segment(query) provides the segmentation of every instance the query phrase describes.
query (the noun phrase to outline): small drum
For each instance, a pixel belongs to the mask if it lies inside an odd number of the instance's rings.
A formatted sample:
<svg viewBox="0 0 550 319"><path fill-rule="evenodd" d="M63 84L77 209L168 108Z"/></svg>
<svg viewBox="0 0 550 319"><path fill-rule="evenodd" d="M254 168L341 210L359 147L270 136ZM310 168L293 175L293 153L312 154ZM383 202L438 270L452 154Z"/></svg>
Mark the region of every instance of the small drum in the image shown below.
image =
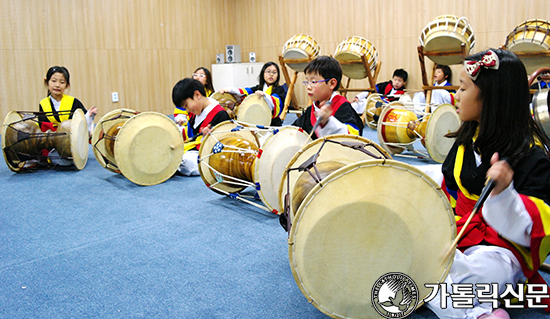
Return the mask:
<svg viewBox="0 0 550 319"><path fill-rule="evenodd" d="M401 273L407 275L415 282L418 289L416 301L406 304L412 312L415 305L419 307L432 290L423 285L443 282L453 262L454 252L447 257L445 255L456 236L456 226L453 211L441 188L427 175L412 166L392 160L366 160L344 166L327 176L308 193L296 213L289 235L289 262L296 283L307 300L322 312L333 318L381 318L375 308L384 308L381 291L377 300L371 293L378 279L389 273ZM415 185L404 192L403 185ZM396 287L397 292L407 292ZM403 304L408 300L404 297Z"/></svg>
<svg viewBox="0 0 550 319"><path fill-rule="evenodd" d="M514 52L535 52L546 51L550 49L550 21L535 19L533 20L528 20L517 26L506 38L505 46L507 50ZM520 58L526 67L528 75L540 68L548 66L548 56L530 57L520 56Z"/></svg>
<svg viewBox="0 0 550 319"><path fill-rule="evenodd" d="M417 115L412 111L405 109L390 107L383 110L380 116L380 121L377 130L378 138L381 145L391 154L399 154L407 149L418 153L412 145L417 138L421 138L421 142L426 149L430 158L439 163L444 161L454 142L454 139L445 137L446 134L457 131L460 126L461 122L455 107L449 104L441 104L435 111L430 114L426 114L423 119L419 122Z"/></svg>
<svg viewBox="0 0 550 319"><path fill-rule="evenodd" d="M352 79L363 79L367 77L367 72L363 64L346 64L346 62L354 62L358 61L361 62L361 56L365 54L371 74L374 74L378 58L377 52L373 45L367 40L364 38L356 36L352 37L349 37L343 40L338 46L334 54L335 59L342 63L342 68L343 74Z"/></svg>
<svg viewBox="0 0 550 319"><path fill-rule="evenodd" d="M459 17L452 15L441 15L424 27L420 36L419 40L425 51L442 52L457 51L461 51L461 45L465 43L465 53L468 54L475 44L475 39L474 34L466 17ZM449 65L461 63L464 58L460 55L444 56L428 56L435 64Z"/></svg>
<svg viewBox="0 0 550 319"><path fill-rule="evenodd" d="M236 107L240 104L235 96L229 93L222 93L216 92L210 97L216 100L225 110L227 112L231 119L236 119L235 113L234 111Z"/></svg>
<svg viewBox="0 0 550 319"><path fill-rule="evenodd" d="M379 118L382 111L388 104L387 102L382 99L382 94L370 93L367 98L365 110L365 122L370 129L376 130Z"/></svg>
<svg viewBox="0 0 550 319"><path fill-rule="evenodd" d="M550 89L543 89L541 90L537 90L534 95L531 107L531 111L535 121L541 129L542 129L546 136L550 138L550 117L549 108L550 102L549 95Z"/></svg>
<svg viewBox="0 0 550 319"><path fill-rule="evenodd" d="M288 209L288 219L292 221L294 213L304 197L317 181L307 178L319 172L320 180L329 173L343 166L360 161L371 159L390 159L391 157L385 150L375 143L364 137L347 134L337 134L323 137L316 140L308 144L293 156L286 166L285 173L280 181L278 190L279 200L279 206ZM309 169L305 170L315 159L315 167L311 166L314 170Z"/></svg>
<svg viewBox="0 0 550 319"><path fill-rule="evenodd" d="M267 126L271 124L272 113L270 108L264 97L262 97L254 93L246 97L240 105L236 108L235 112L237 121L251 124Z"/></svg>
<svg viewBox="0 0 550 319"><path fill-rule="evenodd" d="M121 173L133 183L146 186L160 184L173 176L182 160L183 152L183 138L179 129L171 119L161 113L153 112L146 112L140 113L130 109L118 109L105 114L100 120L94 130L92 138L92 144L95 157L100 164L107 169L117 173Z"/></svg>
<svg viewBox="0 0 550 319"><path fill-rule="evenodd" d="M75 167L79 170L83 169L87 163L89 147L89 141L86 120L82 109L77 109L73 114L72 119L61 122L55 132L50 131L42 132L39 127L38 118L38 113L34 112L19 112L13 111L9 112L4 121L1 135L4 158L8 166L12 171L17 172L21 170L25 167L26 161L39 159L45 157L41 153L44 148L49 151L53 148L57 149L60 159L71 160Z"/></svg>
<svg viewBox="0 0 550 319"><path fill-rule="evenodd" d="M319 46L315 40L308 35L304 34L296 34L285 43L283 49L282 55L285 60L304 60L306 59L311 60L318 56L320 50ZM286 63L292 70L299 72L303 72L308 62L294 62L290 61Z"/></svg>
<svg viewBox="0 0 550 319"><path fill-rule="evenodd" d="M272 128L261 130L255 127L233 121L226 121L215 126L209 135L204 138L199 153L199 169L201 177L207 186L214 191L223 194L229 194L239 192L248 187L254 187L257 191L260 198L269 211L277 214L281 212L278 202L278 188L280 180L284 173L285 166L295 153L310 141L309 137L302 129L290 126L279 128ZM261 146L259 137L264 141Z"/></svg>

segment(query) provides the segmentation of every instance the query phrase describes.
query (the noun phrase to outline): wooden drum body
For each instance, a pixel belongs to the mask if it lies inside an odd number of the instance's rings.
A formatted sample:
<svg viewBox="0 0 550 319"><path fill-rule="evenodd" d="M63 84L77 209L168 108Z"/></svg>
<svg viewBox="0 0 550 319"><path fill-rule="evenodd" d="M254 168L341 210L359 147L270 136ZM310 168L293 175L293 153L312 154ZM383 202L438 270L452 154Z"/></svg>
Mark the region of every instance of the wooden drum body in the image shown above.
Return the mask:
<svg viewBox="0 0 550 319"><path fill-rule="evenodd" d="M418 137L414 130L415 126L410 126L419 120L415 113L409 110L389 106L383 110L381 114L377 129L378 138L380 143L389 153L394 154L403 152L407 147L405 146L415 141Z"/></svg>
<svg viewBox="0 0 550 319"><path fill-rule="evenodd" d="M181 162L183 154L183 138L176 124L169 118L161 113L153 112L146 112L140 113L130 109L116 109L103 116L94 130L92 138L93 151L98 162L107 169L117 173L121 173L131 181L139 185L154 185L164 182L175 173Z"/></svg>
<svg viewBox="0 0 550 319"><path fill-rule="evenodd" d="M248 187L254 187L267 210L277 214L281 212L278 200L278 188L281 178L284 174L286 164L306 144L311 141L309 137L302 129L294 127L269 128L262 131L256 127L233 121L226 121L215 126L209 135L204 138L199 153L199 169L202 179L209 188L216 192L223 194L237 193Z"/></svg>
<svg viewBox="0 0 550 319"><path fill-rule="evenodd" d="M418 137L426 149L430 158L439 163L444 161L453 144L455 139L445 137L446 134L457 131L460 126L461 122L455 107L449 104L442 104L437 107L434 112L425 114L420 122L415 113L410 110L390 107L384 109L380 117L380 122L377 129L378 136L380 144L391 154L398 154L402 152L406 149L413 150L412 144Z"/></svg>
<svg viewBox="0 0 550 319"><path fill-rule="evenodd" d="M419 170L409 165L391 160L366 160L347 165L328 175L308 193L296 213L289 235L289 256L290 266L296 283L307 300L322 312L333 318L379 318L372 300L371 292L377 280L388 273L401 273L410 277L418 287L417 308L431 292L431 288L426 288L424 284L443 282L452 264L454 254L444 257L457 233L453 211L443 191L432 179ZM410 187L403 191L403 185L415 185Z"/></svg>
<svg viewBox="0 0 550 319"><path fill-rule="evenodd" d="M389 104L383 100L381 94L374 93L370 93L367 98L365 110L365 122L370 129L376 130L378 123L379 117L383 109Z"/></svg>
<svg viewBox="0 0 550 319"><path fill-rule="evenodd" d="M363 64L346 64L346 62L361 62L361 56L363 55L366 57L371 74L374 74L378 58L377 52L373 45L365 38L355 36L353 37L349 37L343 40L338 46L334 54L335 59L341 62L343 74L352 79L363 79L367 77L367 72Z"/></svg>
<svg viewBox="0 0 550 319"><path fill-rule="evenodd" d="M441 15L431 22L423 29L419 39L421 45L423 45L425 51L442 52L450 52L454 51L461 52L461 45L465 44L465 51L467 55L475 44L475 39L473 31L470 26L467 18L463 17L459 17L452 15ZM443 55L441 56L428 56L435 64L449 65L461 63L463 58L461 55Z"/></svg>
<svg viewBox="0 0 550 319"><path fill-rule="evenodd" d="M285 43L283 49L282 55L284 60L294 60L313 59L319 55L320 48L316 41L310 36L305 34L296 34ZM303 72L308 62L294 62L290 61L286 63L292 70L299 72Z"/></svg>
<svg viewBox="0 0 550 319"><path fill-rule="evenodd" d="M87 163L89 147L88 140L88 134L86 120L82 110L78 109L73 114L72 119L61 122L55 132L51 131L42 132L39 127L37 113L31 112L21 112L11 111L6 117L3 124L2 133L2 145L4 158L9 168L13 171L17 172L25 167L26 161L43 158L42 149L49 151L55 148L61 159L70 160L78 170L83 169Z"/></svg>
<svg viewBox="0 0 550 319"><path fill-rule="evenodd" d="M537 52L548 51L550 48L550 21L534 19L532 20L528 20L517 26L506 38L505 46L507 50L514 52L520 52L524 53L531 52ZM536 70L543 67L548 67L548 56L534 56L530 57L524 56L519 56L526 68L528 74L532 73Z"/></svg>

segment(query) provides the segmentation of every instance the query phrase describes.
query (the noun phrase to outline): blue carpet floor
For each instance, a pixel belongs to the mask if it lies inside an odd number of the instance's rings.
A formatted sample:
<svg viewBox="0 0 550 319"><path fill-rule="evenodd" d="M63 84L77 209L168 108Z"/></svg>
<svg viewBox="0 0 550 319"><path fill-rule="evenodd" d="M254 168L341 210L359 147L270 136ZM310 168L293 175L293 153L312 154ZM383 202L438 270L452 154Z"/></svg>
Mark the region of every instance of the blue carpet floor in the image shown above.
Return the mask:
<svg viewBox="0 0 550 319"><path fill-rule="evenodd" d="M308 303L295 283L289 266L287 237L276 216L247 204L217 194L207 189L200 177L174 176L162 184L144 187L134 184L124 177L107 170L96 161L90 148L88 164L82 171L46 170L17 174L10 171L4 163L0 163L0 318L301 318L327 318L324 314ZM542 318L546 315L540 310L518 310L511 313L514 318ZM408 318L436 318L431 311L421 308ZM375 132L366 128L364 135L377 142ZM406 159L420 165L435 164L428 160ZM285 124L293 120L290 114Z"/></svg>

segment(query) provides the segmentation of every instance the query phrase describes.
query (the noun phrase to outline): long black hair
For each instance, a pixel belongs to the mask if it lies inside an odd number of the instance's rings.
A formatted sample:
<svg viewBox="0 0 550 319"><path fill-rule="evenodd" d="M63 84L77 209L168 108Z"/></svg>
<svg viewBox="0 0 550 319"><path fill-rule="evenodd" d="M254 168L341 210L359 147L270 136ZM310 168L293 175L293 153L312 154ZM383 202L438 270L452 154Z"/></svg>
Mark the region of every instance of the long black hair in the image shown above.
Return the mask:
<svg viewBox="0 0 550 319"><path fill-rule="evenodd" d="M277 78L273 84L272 83L274 89L279 86L280 72L279 66L274 62L268 62L264 64L258 77L260 90L263 88L266 83L265 81L264 74L267 68L274 65L277 71Z"/></svg>
<svg viewBox="0 0 550 319"><path fill-rule="evenodd" d="M463 122L458 131L448 135L457 138L457 142L462 145L470 146L476 133L478 134L472 147L484 158L490 158L494 152L499 152L500 157L507 157L512 165L522 156L527 153L535 142L540 142L547 156L549 156L550 144L549 140L532 118L529 105L530 99L528 81L525 66L515 54L507 50L489 49L496 53L499 59L499 66L498 70L489 69L482 67L474 83L480 90L480 97L483 101L479 122L475 121ZM467 61L480 61L486 51L466 57Z"/></svg>

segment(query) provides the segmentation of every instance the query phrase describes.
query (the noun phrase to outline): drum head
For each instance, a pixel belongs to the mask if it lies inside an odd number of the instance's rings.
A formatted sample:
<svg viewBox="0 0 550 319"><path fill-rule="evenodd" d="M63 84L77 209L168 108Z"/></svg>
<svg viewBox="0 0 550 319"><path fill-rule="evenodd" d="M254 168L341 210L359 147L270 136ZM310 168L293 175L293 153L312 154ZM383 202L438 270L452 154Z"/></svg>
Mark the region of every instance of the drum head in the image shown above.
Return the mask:
<svg viewBox="0 0 550 319"><path fill-rule="evenodd" d="M114 154L110 154L106 146L106 139L111 138L116 139L116 136L112 137L106 136L113 127L121 126L130 118L139 113L137 111L130 109L116 109L109 112L103 116L95 127L92 136L92 148L95 158L102 166L111 171L118 173L120 173Z"/></svg>
<svg viewBox="0 0 550 319"><path fill-rule="evenodd" d="M214 191L220 194L240 192L246 188L246 186L238 185L230 181L225 179L217 172L210 168L209 156L213 153L214 146L221 140L227 137L234 137L244 139L256 144L259 145L256 135L250 130L246 129L246 127L233 121L225 121L213 127L211 132L202 139L199 151L199 165L198 165L201 178L208 187Z"/></svg>
<svg viewBox="0 0 550 319"><path fill-rule="evenodd" d="M355 144L366 145L365 149L378 158L392 158L389 154L377 144L366 138L359 136L347 134L337 134L323 137L316 140L308 144L298 151L287 164L283 175L280 180L278 189L279 203L279 207L283 208L287 191L292 195L296 182L301 174L301 172L295 171L290 171L288 175L285 173L291 169L297 168L318 152L322 145L323 146L321 151L317 158L317 163L328 162L328 161L341 163L346 165L360 161L376 158L373 156L357 150L334 143L328 142L323 145L324 140L350 143ZM293 215L292 210L290 215L290 219Z"/></svg>
<svg viewBox="0 0 550 319"><path fill-rule="evenodd" d="M72 158L74 164L77 169L80 170L84 168L87 162L89 150L89 137L86 119L82 110L78 108L73 114L71 121L70 140L70 146Z"/></svg>
<svg viewBox="0 0 550 319"><path fill-rule="evenodd" d="M424 47L425 51L447 52L452 51L460 51L462 43L466 44L465 45L465 51L467 55L470 51L470 44L466 41L464 41L464 38L454 33L440 32L442 33L434 33L433 37L427 39L426 45ZM463 57L459 53L459 55L426 56L436 64L447 65L459 64L463 61Z"/></svg>
<svg viewBox="0 0 550 319"><path fill-rule="evenodd" d="M12 145L7 145L7 130L11 128L9 128L10 124L17 122L23 119L19 113L15 111L10 111L6 116L3 123L1 135L1 140L4 159L9 169L15 172L18 172L24 167L25 161L19 161L12 155L15 155L6 148ZM10 158L11 162L7 159Z"/></svg>
<svg viewBox="0 0 550 319"><path fill-rule="evenodd" d="M258 193L262 201L265 205L276 213L282 213L282 208L279 204L278 190L281 179L285 172L285 168L288 163L299 150L311 141L308 135L303 129L291 126L287 126L276 130L269 136L263 144L260 150L260 155L255 162L255 182L259 187Z"/></svg>
<svg viewBox="0 0 550 319"><path fill-rule="evenodd" d="M174 121L161 113L153 112L142 112L129 119L121 128L116 138L116 142L114 146L114 151L118 166L122 174L131 181L139 185L155 185L163 182L169 178L175 173L181 162L183 154L183 138L180 131Z"/></svg>
<svg viewBox="0 0 550 319"><path fill-rule="evenodd" d="M390 160L369 160L348 165L325 177L322 188L318 183L308 194L298 210L289 234L289 259L294 278L303 294L316 308L333 318L380 318L372 303L371 292L376 281L386 273L397 272L409 276L418 285L418 308L433 289L424 287L425 283L438 283L444 281L452 264L454 252L445 260L444 256L456 235L456 226L451 206L443 191L430 177L410 165ZM403 185L415 185L403 192Z"/></svg>
<svg viewBox="0 0 550 319"><path fill-rule="evenodd" d="M451 132L456 132L460 126L461 122L455 107L449 104L442 104L430 115L427 124L425 139L425 146L431 158L438 163L443 163L455 140L454 138L448 138L444 136Z"/></svg>
<svg viewBox="0 0 550 319"><path fill-rule="evenodd" d="M236 112L236 116L238 121L257 125L269 126L271 123L271 110L264 98L256 94L252 94L245 98L243 102L239 106Z"/></svg>

